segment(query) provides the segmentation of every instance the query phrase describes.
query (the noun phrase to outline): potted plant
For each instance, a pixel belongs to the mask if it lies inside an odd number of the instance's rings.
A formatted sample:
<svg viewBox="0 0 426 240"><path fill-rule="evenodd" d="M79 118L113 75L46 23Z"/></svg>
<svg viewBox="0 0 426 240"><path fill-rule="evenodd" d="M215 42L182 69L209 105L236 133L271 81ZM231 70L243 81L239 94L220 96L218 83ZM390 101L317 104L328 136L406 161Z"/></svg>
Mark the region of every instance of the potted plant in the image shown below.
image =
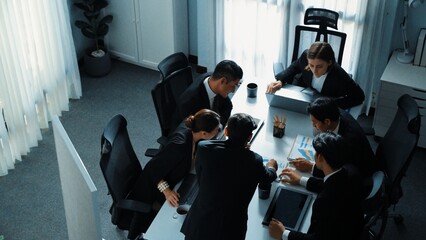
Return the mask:
<svg viewBox="0 0 426 240"><path fill-rule="evenodd" d="M75 3L73 5L82 10L85 17L85 21L79 20L75 20L75 26L79 28L84 36L93 40L94 42L94 46L87 49L84 58L84 66L85 72L89 75L97 77L105 75L111 70L111 61L109 53L104 44L104 38L109 30L108 24L112 22L114 16L110 15L102 16L100 11L109 5L106 0L83 0Z"/></svg>

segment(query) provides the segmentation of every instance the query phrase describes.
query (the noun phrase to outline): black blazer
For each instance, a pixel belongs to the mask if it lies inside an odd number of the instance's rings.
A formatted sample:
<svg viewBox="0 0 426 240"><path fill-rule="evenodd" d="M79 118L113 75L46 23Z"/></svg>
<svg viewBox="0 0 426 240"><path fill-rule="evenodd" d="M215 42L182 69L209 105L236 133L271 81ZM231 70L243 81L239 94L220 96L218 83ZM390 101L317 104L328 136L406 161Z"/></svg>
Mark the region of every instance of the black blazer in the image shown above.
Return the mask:
<svg viewBox="0 0 426 240"><path fill-rule="evenodd" d="M346 161L345 168L351 171L355 171L365 178L371 177L373 173L379 169L379 164L368 140L363 130L357 121L347 112L343 110L340 110L340 123L338 133L343 139L348 148L347 156ZM315 167L313 172L313 176L322 178L324 176L321 170L320 170Z"/></svg>
<svg viewBox="0 0 426 240"><path fill-rule="evenodd" d="M248 215L247 214L249 204L256 189L258 183L269 183L276 179L277 175L274 169L266 168L263 164L263 160L261 156L254 152L241 146L236 146L228 140L226 141L209 140L200 142L197 149L196 160L196 167L199 186L199 193L184 222L181 231L185 235L186 239L197 239L210 240L225 239L241 240L245 239Z"/></svg>
<svg viewBox="0 0 426 240"><path fill-rule="evenodd" d="M347 109L359 105L364 101L365 97L363 90L353 80L336 62L330 66L327 77L320 93L321 95L331 97L335 99L339 107L343 109ZM304 69L308 66L307 53L306 49L301 56L282 72L277 75L277 77L283 84L293 84L305 87L312 87L312 81L313 75L311 71ZM297 75L296 81L293 80Z"/></svg>
<svg viewBox="0 0 426 240"><path fill-rule="evenodd" d="M349 177L345 169L343 169L328 178L324 184L324 188L319 193L313 205L312 210L311 224L307 233L295 232L290 232L289 236L289 240L343 240L358 240L362 231L363 223L362 198L360 181L355 177ZM307 186L308 190L314 191L318 190L315 185Z"/></svg>
<svg viewBox="0 0 426 240"><path fill-rule="evenodd" d="M347 145L349 150L348 157L348 162L357 168L361 176L366 177L370 177L375 171L379 170L379 164L368 140L363 130L359 124L348 112L341 110L340 113L340 124L338 133L341 135Z"/></svg>
<svg viewBox="0 0 426 240"><path fill-rule="evenodd" d="M141 200L147 203L153 203L155 200L162 204L165 200L164 194L157 189L157 185L160 180L163 179L168 182L171 189L181 180L183 179L190 170L192 161L192 131L182 124L171 135L167 143L156 156L151 159L145 166L130 196L131 199Z"/></svg>
<svg viewBox="0 0 426 240"><path fill-rule="evenodd" d="M190 115L194 114L198 111L205 108L207 109L211 109L210 102L206 89L203 82L205 78L209 76L209 74L203 74L196 79L185 91L180 97L177 106L177 111L178 119L175 120L175 124L179 124L183 120ZM221 125L225 126L230 116L233 106L231 101L229 97L223 98L219 96L219 109L215 111L221 116Z"/></svg>

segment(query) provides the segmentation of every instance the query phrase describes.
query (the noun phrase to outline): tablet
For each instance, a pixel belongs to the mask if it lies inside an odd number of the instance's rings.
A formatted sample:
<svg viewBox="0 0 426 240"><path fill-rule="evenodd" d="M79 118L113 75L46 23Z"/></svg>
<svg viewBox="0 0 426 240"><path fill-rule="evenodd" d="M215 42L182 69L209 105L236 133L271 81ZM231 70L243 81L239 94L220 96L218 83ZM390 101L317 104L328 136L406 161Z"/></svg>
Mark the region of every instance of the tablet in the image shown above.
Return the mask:
<svg viewBox="0 0 426 240"><path fill-rule="evenodd" d="M274 218L280 221L285 225L286 229L294 231L300 231L301 226L308 209L313 198L312 193L304 192L293 189L284 188L283 186L278 187L270 204L263 220L262 224L268 226L272 218Z"/></svg>

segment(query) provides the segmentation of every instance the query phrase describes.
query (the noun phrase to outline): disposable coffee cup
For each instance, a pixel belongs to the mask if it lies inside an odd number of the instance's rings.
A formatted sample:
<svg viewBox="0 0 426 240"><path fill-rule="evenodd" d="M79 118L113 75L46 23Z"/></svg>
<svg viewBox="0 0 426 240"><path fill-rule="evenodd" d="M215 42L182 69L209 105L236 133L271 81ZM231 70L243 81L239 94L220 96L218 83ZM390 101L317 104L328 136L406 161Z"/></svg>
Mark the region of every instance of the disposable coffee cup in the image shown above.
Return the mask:
<svg viewBox="0 0 426 240"><path fill-rule="evenodd" d="M259 184L258 187L258 194L260 199L268 199L270 195L271 187L271 183L267 184Z"/></svg>
<svg viewBox="0 0 426 240"><path fill-rule="evenodd" d="M247 96L250 98L255 98L257 95L257 89L258 87L256 83L249 83L247 86Z"/></svg>

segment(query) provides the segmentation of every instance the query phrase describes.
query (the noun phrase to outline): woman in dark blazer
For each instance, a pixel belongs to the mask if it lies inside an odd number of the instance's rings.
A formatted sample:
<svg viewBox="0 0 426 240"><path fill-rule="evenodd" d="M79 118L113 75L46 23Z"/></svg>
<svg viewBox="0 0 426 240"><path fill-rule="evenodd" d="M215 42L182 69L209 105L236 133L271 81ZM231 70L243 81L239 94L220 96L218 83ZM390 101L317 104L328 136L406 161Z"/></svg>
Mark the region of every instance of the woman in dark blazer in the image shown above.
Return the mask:
<svg viewBox="0 0 426 240"><path fill-rule="evenodd" d="M354 106L361 105L365 97L363 90L359 86L348 74L347 72L336 63L333 49L327 42L314 42L309 49L304 51L302 55L287 68L276 76L278 81L269 84L267 88L267 92L273 93L279 89L285 84L292 84L304 87L308 87L312 88L324 96L327 96L335 99L339 107L343 109L348 109Z"/></svg>
<svg viewBox="0 0 426 240"><path fill-rule="evenodd" d="M195 114L188 117L178 127L170 137L167 143L156 156L149 161L144 168L134 188L130 194L129 198L141 201L149 204L153 204L153 211L158 210L166 199L170 205L177 208L179 204L179 194L173 190L174 186L186 176L189 172L194 170L195 150L198 142L202 140L211 139L216 136L220 128L220 117L216 112L206 109L202 109ZM145 232L150 222L145 221L144 225L140 231ZM152 220L153 216L149 218Z"/></svg>

